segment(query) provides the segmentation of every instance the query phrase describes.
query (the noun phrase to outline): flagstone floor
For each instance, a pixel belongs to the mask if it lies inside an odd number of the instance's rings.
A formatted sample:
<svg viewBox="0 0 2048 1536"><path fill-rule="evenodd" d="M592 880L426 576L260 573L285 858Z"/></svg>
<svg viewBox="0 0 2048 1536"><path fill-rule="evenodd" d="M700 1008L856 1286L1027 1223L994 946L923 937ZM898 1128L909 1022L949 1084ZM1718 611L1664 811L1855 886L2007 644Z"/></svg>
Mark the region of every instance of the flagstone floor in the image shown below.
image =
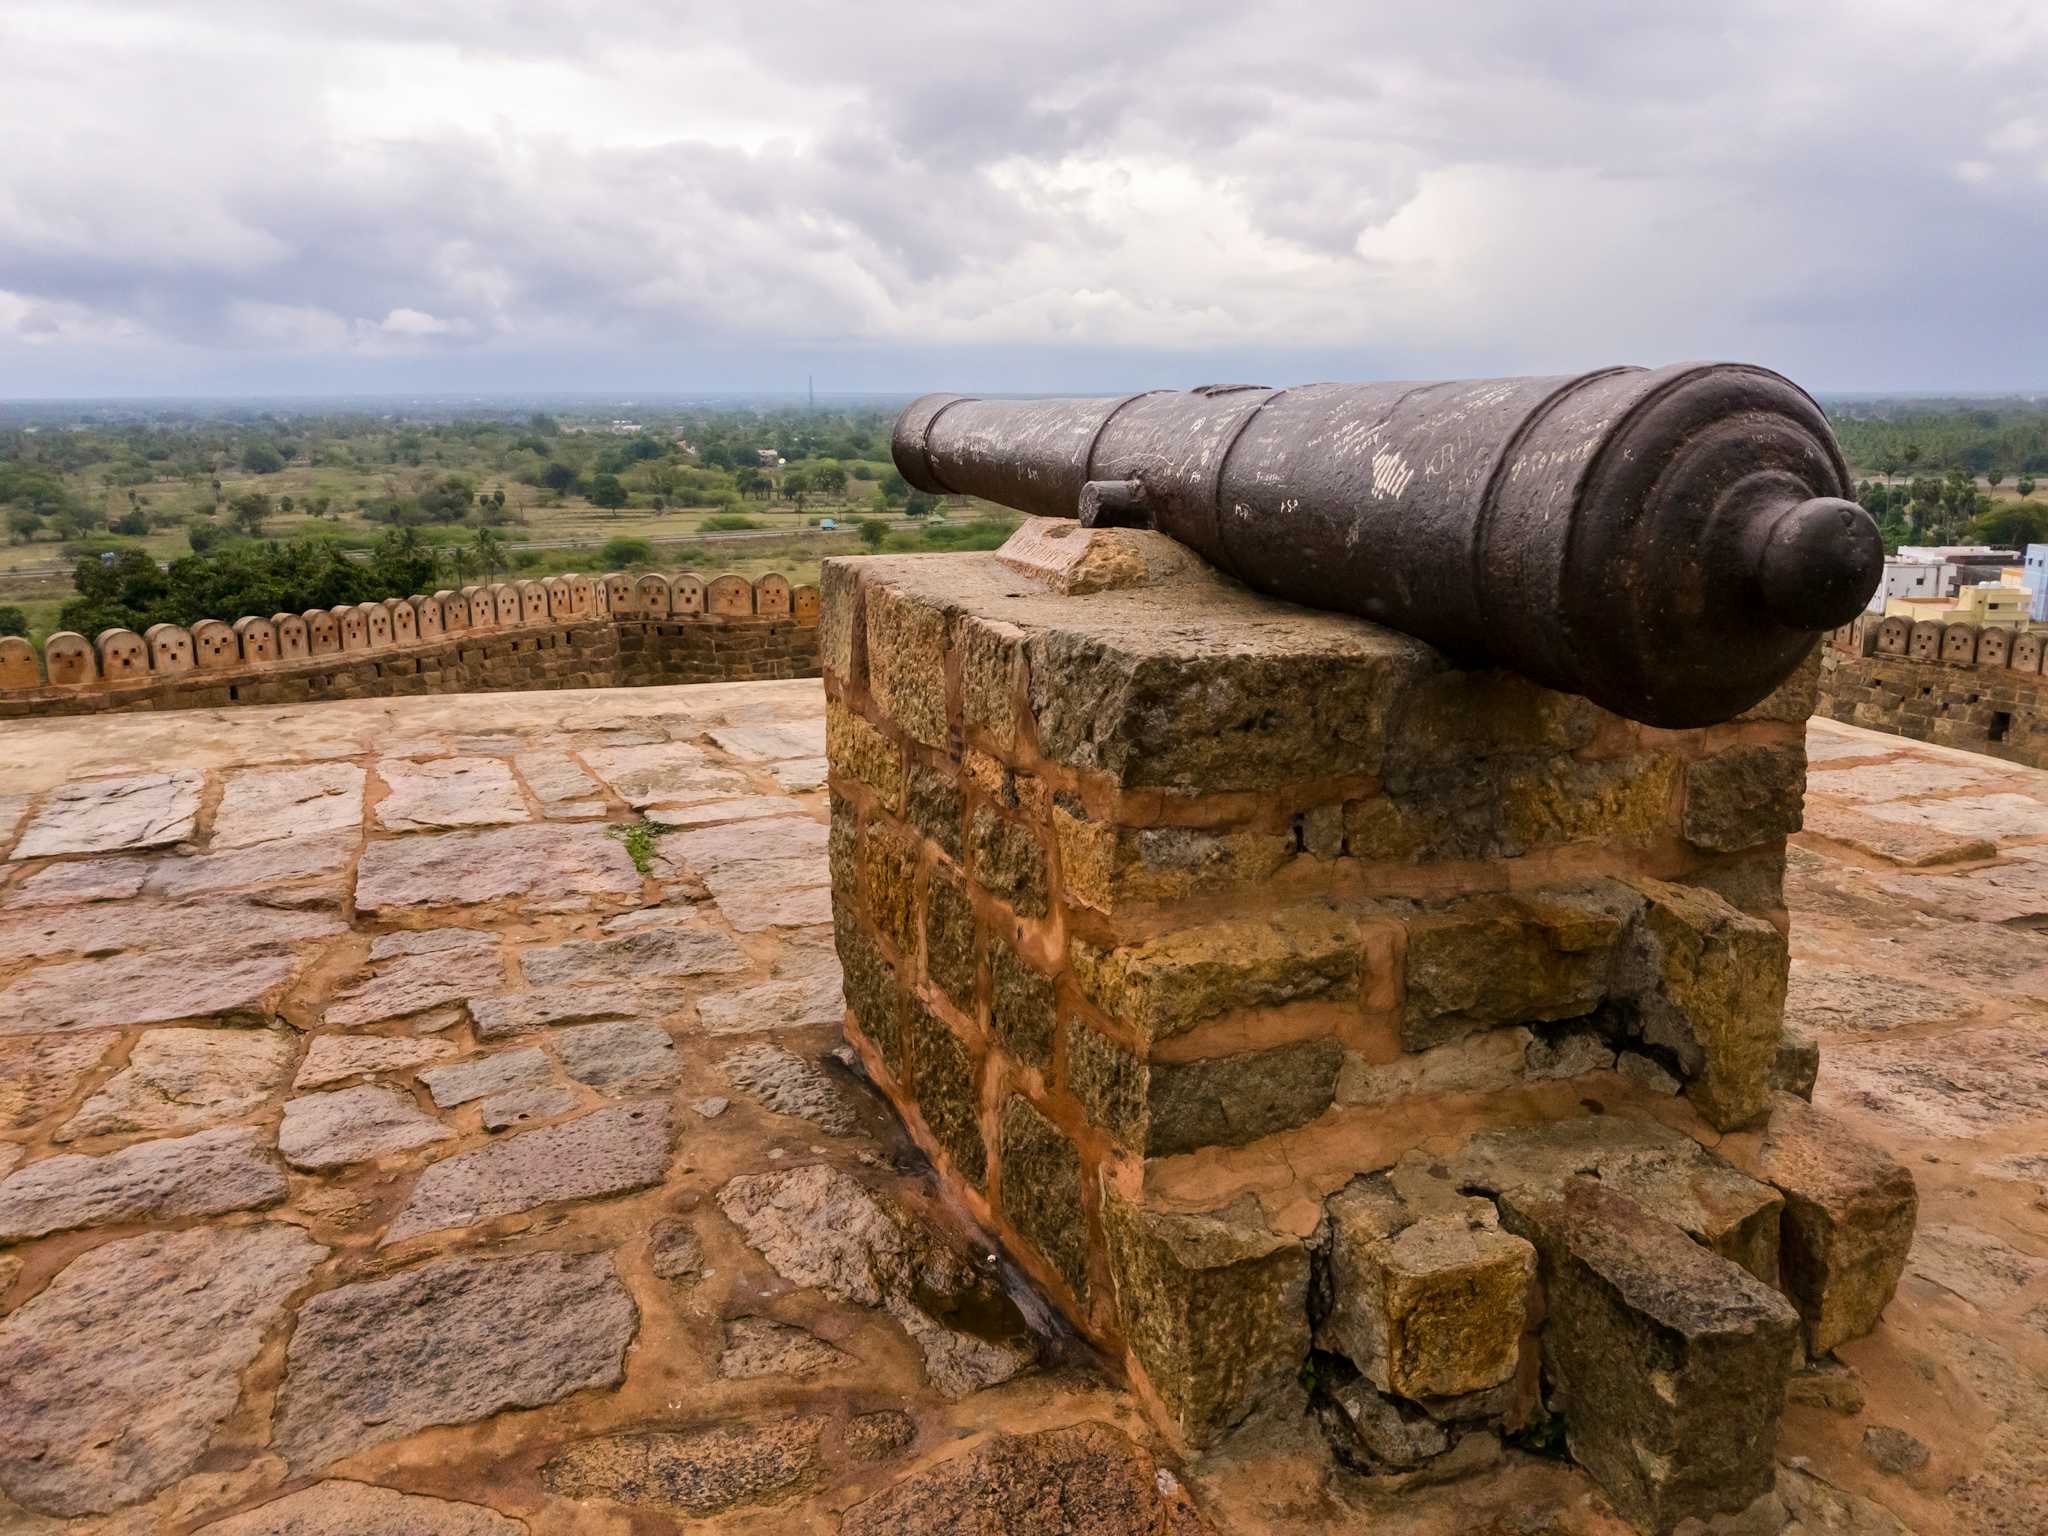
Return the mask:
<svg viewBox="0 0 2048 1536"><path fill-rule="evenodd" d="M1517 1456L1454 1487L1396 1497L1347 1486L1300 1441L1256 1444L1189 1471L1163 1452L1130 1399L941 1202L883 1105L836 1053L841 1005L827 890L822 698L817 682L450 697L16 723L0 727L0 1532L265 1533L1068 1532L1616 1530L1586 1480L1564 1465ZM2048 1532L2048 774L1816 723L1809 828L1793 851L1794 1020L1821 1037L1820 1095L1911 1160L1922 1187L1921 1239L1884 1329L1843 1351L1851 1370L1787 1410L1781 1491L1810 1531Z"/></svg>

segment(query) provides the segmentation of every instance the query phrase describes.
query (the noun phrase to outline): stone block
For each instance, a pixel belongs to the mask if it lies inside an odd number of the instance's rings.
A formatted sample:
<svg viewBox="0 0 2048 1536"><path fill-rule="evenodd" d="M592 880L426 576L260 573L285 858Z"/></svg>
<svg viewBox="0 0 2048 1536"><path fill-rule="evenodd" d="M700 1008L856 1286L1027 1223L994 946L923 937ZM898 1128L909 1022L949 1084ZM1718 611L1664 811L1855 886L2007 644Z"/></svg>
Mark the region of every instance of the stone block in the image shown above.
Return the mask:
<svg viewBox="0 0 2048 1536"><path fill-rule="evenodd" d="M962 861L963 798L956 781L950 773L919 763L911 763L907 778L906 818L918 832L956 862Z"/></svg>
<svg viewBox="0 0 2048 1536"><path fill-rule="evenodd" d="M1554 1408L1563 1414L1570 1453L1597 1481L1626 1520L1647 1531L1667 1533L1689 1516L1703 1520L1747 1508L1773 1487L1775 1433L1797 1349L1798 1316L1784 1298L1744 1270L1701 1247L1673 1225L1595 1180L1571 1179L1558 1194L1508 1194L1501 1202L1503 1222L1536 1245L1546 1300L1542 1342Z"/></svg>
<svg viewBox="0 0 2048 1536"><path fill-rule="evenodd" d="M1346 848L1353 856L1371 861L1409 863L1427 860L1473 860L1518 856L1543 847L1594 840L1611 847L1644 847L1668 831L1677 767L1668 757L1652 756L1585 762L1565 754L1489 757L1470 755L1420 761L1405 759L1389 767L1383 796L1349 802L1345 807Z"/></svg>
<svg viewBox="0 0 2048 1536"><path fill-rule="evenodd" d="M1687 1095L1715 1129L1730 1130L1754 1123L1767 1113L1785 1000L1788 962L1785 938L1770 922L1744 914L1713 893L1701 888L1640 879L1630 882L1646 902L1623 967L1642 1039L1674 1056Z"/></svg>
<svg viewBox="0 0 2048 1536"><path fill-rule="evenodd" d="M923 1004L912 998L908 1011L911 1072L917 1106L932 1136L949 1159L955 1172L978 1189L986 1185L988 1153L981 1132L974 1057L967 1045Z"/></svg>
<svg viewBox="0 0 2048 1536"><path fill-rule="evenodd" d="M1015 746L1024 673L1023 656L1024 631L1013 625L970 617L959 624L963 723L992 749L1007 752Z"/></svg>
<svg viewBox="0 0 2048 1536"><path fill-rule="evenodd" d="M1057 1020L1053 981L1026 962L999 938L989 941L990 1015L993 1030L1005 1049L1020 1062L1051 1075Z"/></svg>
<svg viewBox="0 0 2048 1536"><path fill-rule="evenodd" d="M1346 1056L1336 1092L1336 1102L1346 1105L1374 1105L1421 1097L1492 1093L1508 1087L1526 1075L1534 1042L1529 1030L1513 1027L1483 1032L1384 1063L1370 1063L1356 1054ZM1612 1064L1613 1052L1608 1051L1607 1064Z"/></svg>
<svg viewBox="0 0 2048 1536"><path fill-rule="evenodd" d="M1752 745L1732 747L1688 766L1682 828L1686 841L1712 852L1732 852L1799 831L1805 781L1804 746L1792 744L1774 746Z"/></svg>
<svg viewBox="0 0 2048 1536"><path fill-rule="evenodd" d="M1516 1371L1537 1261L1529 1241L1500 1230L1492 1204L1482 1199L1451 1196L1420 1210L1400 1197L1383 1176L1356 1180L1328 1202L1329 1242L1327 1269L1330 1309L1318 1325L1317 1342L1348 1357L1374 1387L1412 1401L1486 1391L1508 1380Z"/></svg>
<svg viewBox="0 0 2048 1536"><path fill-rule="evenodd" d="M1199 925L1138 944L1102 949L1077 940L1070 944L1069 961L1081 989L1091 1002L1148 1040L1162 1040L1185 1032L1204 1020L1241 1008L1269 1007L1302 1000L1345 1001L1358 995L1361 954L1357 925L1351 918L1319 906L1279 909L1258 918Z"/></svg>
<svg viewBox="0 0 2048 1536"><path fill-rule="evenodd" d="M1147 1069L1146 1120L1142 1148L1148 1155L1167 1156L1208 1146L1239 1146L1313 1121L1333 1104L1344 1051L1334 1039L1317 1039L1213 1058L1181 1062L1152 1062Z"/></svg>
<svg viewBox="0 0 2048 1536"><path fill-rule="evenodd" d="M1004 1102L998 1127L999 1205L1003 1218L1038 1250L1084 1307L1089 1294L1088 1258L1091 1233L1082 1202L1082 1166L1073 1142L1027 1100L1015 1094Z"/></svg>
<svg viewBox="0 0 2048 1536"><path fill-rule="evenodd" d="M1458 899L1421 912L1409 923L1402 1038L1406 1050L1422 1050L1480 1029L1577 1017L1593 1012L1608 995L1615 948L1641 903L1638 897L1612 881L1519 896L1485 896Z"/></svg>
<svg viewBox="0 0 2048 1536"><path fill-rule="evenodd" d="M930 872L925 911L925 960L927 977L939 987L958 1010L973 1015L977 996L976 923L963 879L944 867L936 864Z"/></svg>
<svg viewBox="0 0 2048 1536"><path fill-rule="evenodd" d="M893 969L876 944L859 928L857 920L842 910L834 910L834 927L847 1000L855 1025L876 1050L889 1072L901 1074L904 1060L905 996Z"/></svg>
<svg viewBox="0 0 2048 1536"><path fill-rule="evenodd" d="M878 583L868 586L865 606L866 640L870 687L875 699L901 731L912 740L931 747L945 747L949 736L946 692L947 658L950 626L945 608L931 597L913 594L900 587Z"/></svg>
<svg viewBox="0 0 2048 1536"><path fill-rule="evenodd" d="M1781 1229L1781 1283L1804 1321L1808 1354L1818 1357L1873 1330L1896 1289L1912 1242L1918 1197L1911 1173L1881 1150L1857 1136L1831 1116L1792 1096L1778 1095L1753 1171L1780 1191L1786 1200Z"/></svg>
<svg viewBox="0 0 2048 1536"><path fill-rule="evenodd" d="M905 805L906 773L901 748L870 722L837 702L827 701L827 754L832 773L868 784L884 807L900 815Z"/></svg>
<svg viewBox="0 0 2048 1536"><path fill-rule="evenodd" d="M1256 885L1269 879L1296 854L1294 834L1243 829L1217 831L1182 827L1113 827L1086 819L1077 809L1055 804L1052 826L1059 849L1065 893L1072 899L1106 913L1132 903L1169 903L1220 891Z"/></svg>
<svg viewBox="0 0 2048 1536"><path fill-rule="evenodd" d="M1008 903L1021 917L1043 917L1048 910L1046 850L1025 825L986 806L977 810L969 826L968 847L969 867L975 881Z"/></svg>
<svg viewBox="0 0 2048 1536"><path fill-rule="evenodd" d="M1103 1215L1109 1265L1122 1334L1181 1438L1195 1448L1210 1445L1261 1406L1280 1406L1299 1400L1298 1372L1310 1344L1307 1308L1310 1262L1304 1244L1268 1230L1254 1197L1247 1195L1228 1208L1206 1213L1163 1212L1128 1203L1112 1188L1104 1186Z"/></svg>
<svg viewBox="0 0 2048 1536"><path fill-rule="evenodd" d="M1788 1021L1783 1024L1770 1078L1772 1091L1792 1095L1810 1102L1817 1082L1820 1053L1817 1038L1804 1027Z"/></svg>
<svg viewBox="0 0 2048 1536"><path fill-rule="evenodd" d="M898 828L872 821L863 828L859 848L868 916L882 935L906 958L915 953L917 930L915 890L918 845Z"/></svg>
<svg viewBox="0 0 2048 1536"><path fill-rule="evenodd" d="M1145 1062L1131 1050L1078 1019L1070 1024L1067 1036L1067 1076L1069 1088L1090 1120L1132 1150L1142 1150L1146 1142L1148 1073Z"/></svg>

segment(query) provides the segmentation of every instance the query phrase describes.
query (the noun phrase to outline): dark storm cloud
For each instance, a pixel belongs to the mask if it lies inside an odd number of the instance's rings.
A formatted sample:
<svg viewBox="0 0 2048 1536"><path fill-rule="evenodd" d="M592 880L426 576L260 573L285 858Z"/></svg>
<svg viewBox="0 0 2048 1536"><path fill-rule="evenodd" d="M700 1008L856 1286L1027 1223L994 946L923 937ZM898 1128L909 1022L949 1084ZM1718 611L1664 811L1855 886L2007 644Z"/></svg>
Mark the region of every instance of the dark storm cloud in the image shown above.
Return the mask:
<svg viewBox="0 0 2048 1536"><path fill-rule="evenodd" d="M0 120L0 392L477 387L768 388L812 370L841 387L1099 387L1210 376L1504 371L1701 355L1756 357L1826 388L2044 385L2039 267L2048 220L2048 22L2026 4L1876 0L1682 7L1489 1L1452 7L1139 3L935 8L752 0L744 6L276 4L18 0L0 18L10 78Z"/></svg>

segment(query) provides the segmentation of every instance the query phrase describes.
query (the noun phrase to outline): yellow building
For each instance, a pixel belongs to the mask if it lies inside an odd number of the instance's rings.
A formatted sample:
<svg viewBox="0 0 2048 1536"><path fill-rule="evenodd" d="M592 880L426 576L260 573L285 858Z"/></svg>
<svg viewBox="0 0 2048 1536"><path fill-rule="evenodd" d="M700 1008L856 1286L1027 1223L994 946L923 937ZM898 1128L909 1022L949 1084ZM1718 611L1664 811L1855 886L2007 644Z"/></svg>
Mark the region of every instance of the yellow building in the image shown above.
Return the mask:
<svg viewBox="0 0 2048 1536"><path fill-rule="evenodd" d="M1902 617L1915 622L1930 620L1943 623L1966 623L1984 627L2020 627L2028 623L2033 595L2015 579L2017 568L1999 583L1986 583L1964 586L1952 597L1890 598L1885 604L1885 617Z"/></svg>

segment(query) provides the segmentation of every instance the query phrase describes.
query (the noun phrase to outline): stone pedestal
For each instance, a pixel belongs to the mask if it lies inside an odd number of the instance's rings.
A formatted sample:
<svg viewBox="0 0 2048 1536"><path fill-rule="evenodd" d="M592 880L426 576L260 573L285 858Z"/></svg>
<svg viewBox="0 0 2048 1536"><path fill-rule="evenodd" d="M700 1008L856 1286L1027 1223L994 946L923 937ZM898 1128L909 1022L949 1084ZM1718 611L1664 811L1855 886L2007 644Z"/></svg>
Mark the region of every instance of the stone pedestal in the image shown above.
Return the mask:
<svg viewBox="0 0 2048 1536"><path fill-rule="evenodd" d="M1755 1179L1702 1150L1701 1141L1758 1146L1777 1092L1811 1066L1780 1041L1785 984L1784 837L1799 825L1811 667L1744 719L1701 731L1656 731L1505 674L1463 672L1416 640L1246 592L1157 535L1031 522L999 553L828 562L822 626L833 800L832 871L851 1040L943 1175L1088 1336L1121 1359L1158 1420L1191 1449L1213 1444L1260 1411L1300 1411L1311 1391L1340 1457L1387 1476L1545 1422L1557 1397L1658 1348L1600 1352L1603 1329L1689 1337L1683 1402L1668 1417L1690 1437L1720 1403L1758 1394L1773 1421L1801 1315L1776 1291L1782 1198L1760 1156ZM1622 1443L1588 1410L1571 1448L1646 1526L1747 1503L1770 1446L1747 1421L1699 1464ZM1655 1271L1682 1248L1693 1305L1656 1311ZM1565 1331L1542 1300L1550 1287L1608 1297ZM1853 1311L1800 1297L1801 1313L1874 1317L1865 1296ZM1858 1207L1832 1169L1818 1200Z"/></svg>

